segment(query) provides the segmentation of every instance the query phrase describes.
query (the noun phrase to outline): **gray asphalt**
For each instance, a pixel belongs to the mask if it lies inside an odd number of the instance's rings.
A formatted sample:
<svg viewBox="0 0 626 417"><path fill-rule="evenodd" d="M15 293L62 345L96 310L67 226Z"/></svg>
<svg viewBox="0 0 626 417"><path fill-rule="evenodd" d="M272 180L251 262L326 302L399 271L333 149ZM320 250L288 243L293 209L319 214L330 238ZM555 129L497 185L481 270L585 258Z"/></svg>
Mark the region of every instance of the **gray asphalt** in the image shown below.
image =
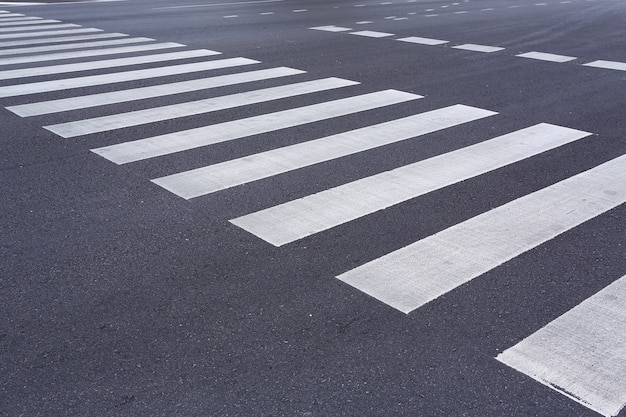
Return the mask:
<svg viewBox="0 0 626 417"><path fill-rule="evenodd" d="M0 416L23 416L597 416L592 411L493 359L496 355L558 317L626 273L626 205L619 206L510 261L407 315L335 279L339 274L465 220L626 153L626 72L582 66L594 60L626 61L626 2L615 0L575 1L535 0L399 1L384 5L379 0L246 2L130 0L125 2L0 6L1 10L41 17L223 52L220 58L245 57L262 61L255 69L288 66L308 71L299 80L340 77L360 82L351 94L393 89L424 95L425 99L343 117L311 127L301 126L119 167L91 152L92 148L345 97L346 91L330 91L64 140L41 127L49 124L239 92L253 87L242 85L24 119L6 110L6 106L65 97L66 91L0 99ZM227 220L542 122L588 131L593 136L398 205L276 249ZM420 141L404 141L187 201L151 183L149 179L458 103L496 111L499 115L429 135ZM408 35L503 47L501 52L483 53L393 41ZM378 39L308 29L323 24L394 33L395 37ZM555 63L515 57L530 50L577 57L573 62ZM126 88L197 78L194 74L123 83ZM75 95L116 90L119 86L108 85L71 90ZM282 80L255 82L254 88L283 84ZM34 81L62 78L55 75L27 79ZM112 72L104 69L80 73L86 75Z"/></svg>

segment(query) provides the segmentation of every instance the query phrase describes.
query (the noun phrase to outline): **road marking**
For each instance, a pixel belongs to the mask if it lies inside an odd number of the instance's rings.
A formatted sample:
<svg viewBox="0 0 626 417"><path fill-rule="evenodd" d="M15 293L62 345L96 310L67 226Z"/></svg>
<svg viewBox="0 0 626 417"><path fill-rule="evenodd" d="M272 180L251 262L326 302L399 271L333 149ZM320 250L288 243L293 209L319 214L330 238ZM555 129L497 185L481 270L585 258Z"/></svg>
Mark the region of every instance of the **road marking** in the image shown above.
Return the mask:
<svg viewBox="0 0 626 417"><path fill-rule="evenodd" d="M362 25L365 24L370 24L374 22L371 21L361 21L354 23L357 24Z"/></svg>
<svg viewBox="0 0 626 417"><path fill-rule="evenodd" d="M401 311L407 313L466 283L500 265L613 208L626 202L626 154L592 169L498 207L340 275L339 279Z"/></svg>
<svg viewBox="0 0 626 417"><path fill-rule="evenodd" d="M37 20L21 21L17 21L5 22L4 20L0 20L0 27L17 26L35 25L39 24L60 23L60 21L56 20Z"/></svg>
<svg viewBox="0 0 626 417"><path fill-rule="evenodd" d="M536 52L532 51L534 52L530 52L517 55L515 56L526 58L539 60L552 62L563 63L578 59L575 57L567 56L548 53Z"/></svg>
<svg viewBox="0 0 626 417"><path fill-rule="evenodd" d="M307 12L309 10L305 9L295 9L297 10L292 10L293 13Z"/></svg>
<svg viewBox="0 0 626 417"><path fill-rule="evenodd" d="M189 130L104 147L91 150L116 164L123 164L214 144L310 123L408 101L413 100L419 97L413 94L392 90L386 90L378 92L360 95L312 105L231 121Z"/></svg>
<svg viewBox="0 0 626 417"><path fill-rule="evenodd" d="M394 34L372 31L359 31L355 32L351 32L350 34L355 35L368 37L379 38L391 36L394 36Z"/></svg>
<svg viewBox="0 0 626 417"><path fill-rule="evenodd" d="M395 19L397 17L395 16L386 16L388 17L384 17L384 19L389 20Z"/></svg>
<svg viewBox="0 0 626 417"><path fill-rule="evenodd" d="M473 44L465 44L461 45L455 46L452 48L471 51L489 53L504 50L505 48L490 46L481 45Z"/></svg>
<svg viewBox="0 0 626 417"><path fill-rule="evenodd" d="M0 35L0 39L13 39L24 38L39 37L48 36L69 35L81 33L86 33L101 32L104 30L92 28L77 28L75 29L60 30L52 31L30 32L26 33L22 33L4 34Z"/></svg>
<svg viewBox="0 0 626 417"><path fill-rule="evenodd" d="M239 16L237 15L229 15L225 16L222 17L226 18L236 18Z"/></svg>
<svg viewBox="0 0 626 417"><path fill-rule="evenodd" d="M59 91L73 88L86 87L153 78L198 72L216 69L226 68L259 63L259 61L252 60L245 58L232 58L227 59L161 67L89 76L22 84L0 87L0 97L8 97L25 95L53 91Z"/></svg>
<svg viewBox="0 0 626 417"><path fill-rule="evenodd" d="M481 11L492 11L495 9L493 8L484 8L486 9L481 9Z"/></svg>
<svg viewBox="0 0 626 417"><path fill-rule="evenodd" d="M11 55L17 55L55 51L61 50L74 49L108 46L127 44L151 42L155 39L147 38L125 38L123 39L109 40L103 41L87 42L73 43L58 45L51 45L35 47L31 47L8 49L0 50L0 56Z"/></svg>
<svg viewBox="0 0 626 417"><path fill-rule="evenodd" d="M425 17L437 17L440 15L436 14L429 14L425 15Z"/></svg>
<svg viewBox="0 0 626 417"><path fill-rule="evenodd" d="M619 279L517 344L498 355L496 359L505 364L604 416L616 416L626 404L626 308L626 275Z"/></svg>
<svg viewBox="0 0 626 417"><path fill-rule="evenodd" d="M405 38L396 39L399 41L427 45L439 45L448 43L449 41L435 39L419 37L409 37Z"/></svg>
<svg viewBox="0 0 626 417"><path fill-rule="evenodd" d="M154 8L153 10L181 9L188 8L210 7L219 6L238 5L245 4L268 3L281 2L286 0L252 0L254 1L249 1L231 2L225 3L203 4L188 5L178 6L171 6Z"/></svg>
<svg viewBox="0 0 626 417"><path fill-rule="evenodd" d="M401 17L397 18L392 19L395 21L409 20L408 19L408 17Z"/></svg>
<svg viewBox="0 0 626 417"><path fill-rule="evenodd" d="M106 105L164 96L208 89L244 83L301 74L305 73L305 71L284 67L267 69L219 76L173 83L88 95L26 104L7 107L7 109L22 117L27 117Z"/></svg>
<svg viewBox="0 0 626 417"><path fill-rule="evenodd" d="M454 14L466 14L470 12L467 11L458 11L454 12Z"/></svg>
<svg viewBox="0 0 626 417"><path fill-rule="evenodd" d="M541 124L474 145L365 178L241 217L230 222L276 246L281 246L423 195L442 188L494 170L530 157L589 135L588 133L545 124ZM451 121L450 125L463 123L493 115L490 111L457 105L455 110L462 114L455 123ZM442 116L443 121L453 116Z"/></svg>
<svg viewBox="0 0 626 417"><path fill-rule="evenodd" d="M4 16L0 15L0 22L12 22L27 21L44 20L40 17L26 16L21 17L17 17L5 18Z"/></svg>
<svg viewBox="0 0 626 417"><path fill-rule="evenodd" d="M44 24L40 26L15 27L5 28L0 28L0 33L17 32L37 31L42 30L58 29L73 28L79 28L83 26L75 24Z"/></svg>
<svg viewBox="0 0 626 417"><path fill-rule="evenodd" d="M17 17L27 17L23 14L15 13L6 13L2 15L2 18Z"/></svg>
<svg viewBox="0 0 626 417"><path fill-rule="evenodd" d="M162 121L208 113L220 110L270 101L355 85L360 83L338 78L326 78L317 80L308 81L230 95L140 110L52 125L44 126L44 128L64 138L68 138Z"/></svg>
<svg viewBox="0 0 626 417"><path fill-rule="evenodd" d="M12 65L28 63L49 61L81 58L120 54L159 50L183 47L186 45L175 43L170 43L154 43L142 45L128 46L112 48L96 49L80 51L67 52L27 56L23 57L16 57L0 58L0 65ZM97 64L93 67L100 68Z"/></svg>
<svg viewBox="0 0 626 417"><path fill-rule="evenodd" d="M191 50L171 53L105 60L80 63L68 64L13 70L0 71L0 80L12 79L55 74L111 68L141 64L176 60L190 58L211 56L219 54L219 52L207 50Z"/></svg>
<svg viewBox="0 0 626 417"><path fill-rule="evenodd" d="M76 41L100 39L127 37L127 34L115 33L100 33L100 34L77 36L71 36L54 38L40 39L33 39L14 41L8 41L0 42L0 47L29 46L42 44L67 42Z"/></svg>
<svg viewBox="0 0 626 417"><path fill-rule="evenodd" d="M451 106L447 108L432 111L354 130L245 157L160 178L152 181L185 199L193 198L309 166L424 135L436 131L491 115L491 112L464 106Z"/></svg>
<svg viewBox="0 0 626 417"><path fill-rule="evenodd" d="M615 70L626 71L626 63L621 62L601 60L599 60L588 63L582 65L586 66L607 69L611 69Z"/></svg>
<svg viewBox="0 0 626 417"><path fill-rule="evenodd" d="M272 15L275 13L273 12L264 12L260 13L260 15Z"/></svg>
<svg viewBox="0 0 626 417"><path fill-rule="evenodd" d="M308 28L310 29L322 31L335 32L340 32L353 30L350 28L340 27L338 26L330 25L328 26L321 26Z"/></svg>

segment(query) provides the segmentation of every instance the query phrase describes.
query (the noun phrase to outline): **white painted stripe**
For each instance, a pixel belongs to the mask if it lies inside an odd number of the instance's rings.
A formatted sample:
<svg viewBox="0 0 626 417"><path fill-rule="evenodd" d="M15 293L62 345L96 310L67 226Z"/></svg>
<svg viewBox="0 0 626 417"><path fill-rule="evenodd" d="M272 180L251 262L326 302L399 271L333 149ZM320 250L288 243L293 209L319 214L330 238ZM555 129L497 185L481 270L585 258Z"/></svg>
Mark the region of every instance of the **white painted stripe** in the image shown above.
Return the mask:
<svg viewBox="0 0 626 417"><path fill-rule="evenodd" d="M25 15L24 14L14 13L6 13L2 15L3 18L10 17L25 17Z"/></svg>
<svg viewBox="0 0 626 417"><path fill-rule="evenodd" d="M128 81L138 80L205 71L217 69L234 67L259 63L259 61L243 58L231 58L227 59L194 63L137 70L111 73L65 79L46 81L22 84L0 87L0 97L8 97L25 95L45 92L66 90L74 88L96 86Z"/></svg>
<svg viewBox="0 0 626 417"><path fill-rule="evenodd" d="M499 51L504 49L506 48L498 47L481 45L473 44L465 44L461 45L455 46L453 48L457 49L488 53Z"/></svg>
<svg viewBox="0 0 626 417"><path fill-rule="evenodd" d="M236 18L239 16L237 15L226 15L228 16L224 16L224 18Z"/></svg>
<svg viewBox="0 0 626 417"><path fill-rule="evenodd" d="M47 36L70 35L84 33L102 32L102 29L88 28L78 28L74 29L49 31L34 32L22 33L4 34L0 34L0 39L17 39L21 38L42 37Z"/></svg>
<svg viewBox="0 0 626 417"><path fill-rule="evenodd" d="M458 11L454 12L454 14L466 14L470 12L467 11Z"/></svg>
<svg viewBox="0 0 626 417"><path fill-rule="evenodd" d="M392 19L395 21L408 20L408 17L401 17L397 18Z"/></svg>
<svg viewBox="0 0 626 417"><path fill-rule="evenodd" d="M374 22L371 21L361 21L354 23L357 24L362 25L365 24L370 24Z"/></svg>
<svg viewBox="0 0 626 417"><path fill-rule="evenodd" d="M293 10L292 12L297 13L303 12L307 12L309 10L305 9L295 9L297 10Z"/></svg>
<svg viewBox="0 0 626 417"><path fill-rule="evenodd" d="M40 17L30 17L32 16L16 17L6 18L2 16L0 16L0 22L14 22L25 21L29 21L44 20Z"/></svg>
<svg viewBox="0 0 626 417"><path fill-rule="evenodd" d="M349 28L341 27L337 26L329 25L330 26L325 26L311 27L310 29L322 31L335 32L349 31L353 29Z"/></svg>
<svg viewBox="0 0 626 417"><path fill-rule="evenodd" d="M626 403L626 275L619 279L517 344L497 356L497 360L519 371L604 416L617 416Z"/></svg>
<svg viewBox="0 0 626 417"><path fill-rule="evenodd" d="M385 90L376 92L267 114L169 134L93 149L94 152L118 164L122 164L141 160L232 140L323 120L417 99L420 96L394 90Z"/></svg>
<svg viewBox="0 0 626 417"><path fill-rule="evenodd" d="M274 68L192 80L174 83L109 92L26 104L7 107L7 109L22 117L27 117L106 105L164 96L208 89L244 83L301 74L305 71L284 67Z"/></svg>
<svg viewBox="0 0 626 417"><path fill-rule="evenodd" d="M355 85L360 83L337 78L327 78L318 80L309 81L218 97L123 113L46 126L43 127L62 137L67 138L141 125L155 122L208 113L220 110L270 101Z"/></svg>
<svg viewBox="0 0 626 417"><path fill-rule="evenodd" d="M170 42L166 43L153 43L149 44L111 48L96 49L80 51L67 52L19 57L0 58L0 65L11 65L59 60L82 58L111 55L159 50L183 47L186 45ZM91 68L99 68L96 61L95 66L93 63Z"/></svg>
<svg viewBox="0 0 626 417"><path fill-rule="evenodd" d="M149 63L160 62L190 58L211 56L219 54L219 52L207 50L191 50L171 53L152 55L139 56L135 57L96 61L40 67L12 70L0 71L0 80L12 79L55 74L111 68Z"/></svg>
<svg viewBox="0 0 626 417"><path fill-rule="evenodd" d="M245 157L164 177L154 180L157 184L182 197L188 199L236 186L349 155L424 135L436 131L491 115L489 111L457 105L358 129Z"/></svg>
<svg viewBox="0 0 626 417"><path fill-rule="evenodd" d="M589 135L588 133L552 125L541 124L458 150L359 180L315 194L237 218L232 223L276 246L281 246L428 193L519 161ZM458 110L468 112L467 119L475 119L493 114L485 110L470 108L464 108Z"/></svg>
<svg viewBox="0 0 626 417"><path fill-rule="evenodd" d="M19 26L23 26L41 24L56 23L60 23L60 21L56 20L31 20L27 21L12 21L10 22L0 21L0 27Z"/></svg>
<svg viewBox="0 0 626 417"><path fill-rule="evenodd" d="M533 51L534 52L530 52L516 55L518 57L540 60L544 61L555 62L559 63L568 62L577 59L576 57L567 56L559 55L548 53L537 52Z"/></svg>
<svg viewBox="0 0 626 417"><path fill-rule="evenodd" d="M272 15L275 13L273 12L264 12L260 13L260 15Z"/></svg>
<svg viewBox="0 0 626 417"><path fill-rule="evenodd" d="M462 285L500 265L609 210L626 202L626 154L585 172L491 210L347 272L337 277L343 281L403 312L407 313Z"/></svg>
<svg viewBox="0 0 626 417"><path fill-rule="evenodd" d="M157 10L178 9L187 8L210 7L220 6L237 5L247 4L266 3L281 2L286 0L252 0L250 1L241 1L221 3L203 4L188 5L178 6L171 6L154 8L153 10Z"/></svg>
<svg viewBox="0 0 626 417"><path fill-rule="evenodd" d="M358 31L356 32L352 32L349 34L355 35L368 37L379 38L391 36L394 36L394 34L381 32L371 31Z"/></svg>
<svg viewBox="0 0 626 417"><path fill-rule="evenodd" d="M33 39L13 41L8 41L0 42L0 47L10 47L19 46L36 45L52 43L57 43L77 41L101 39L114 38L127 37L127 34L115 33L100 33L100 34L76 36L58 37L54 38L42 39Z"/></svg>
<svg viewBox="0 0 626 417"><path fill-rule="evenodd" d="M626 71L626 63L622 62L610 61L602 60L599 60L588 63L582 65L586 66L607 69L611 69L615 70Z"/></svg>
<svg viewBox="0 0 626 417"><path fill-rule="evenodd" d="M449 41L435 39L419 37L409 37L405 38L396 39L399 41L427 45L439 45L448 43Z"/></svg>
<svg viewBox="0 0 626 417"><path fill-rule="evenodd" d="M150 38L126 38L122 39L88 42L73 43L58 45L50 45L34 47L17 48L0 50L0 56L13 55L17 55L46 52L62 50L87 48L94 47L110 46L128 44L150 42L154 40Z"/></svg>
<svg viewBox="0 0 626 417"><path fill-rule="evenodd" d="M78 28L83 26L75 24L43 24L39 26L14 27L6 28L0 28L0 33L19 32L35 31L44 30L57 29L74 28Z"/></svg>

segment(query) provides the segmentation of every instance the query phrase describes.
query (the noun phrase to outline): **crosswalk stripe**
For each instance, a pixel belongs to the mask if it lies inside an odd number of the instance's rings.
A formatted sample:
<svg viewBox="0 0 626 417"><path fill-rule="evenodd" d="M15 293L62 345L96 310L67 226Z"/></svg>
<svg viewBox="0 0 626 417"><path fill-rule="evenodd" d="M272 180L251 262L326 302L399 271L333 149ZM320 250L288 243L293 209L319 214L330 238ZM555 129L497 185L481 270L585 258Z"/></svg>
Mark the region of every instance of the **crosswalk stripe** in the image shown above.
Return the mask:
<svg viewBox="0 0 626 417"><path fill-rule="evenodd" d="M488 53L500 51L505 49L506 48L490 46L473 44L462 44L464 45L453 46L454 49L468 50L468 51Z"/></svg>
<svg viewBox="0 0 626 417"><path fill-rule="evenodd" d="M83 33L103 32L103 29L89 28L78 28L74 29L61 30L47 31L49 30L38 32L17 33L5 34L0 34L0 39L15 39L24 38L41 37L48 36L69 35Z"/></svg>
<svg viewBox="0 0 626 417"><path fill-rule="evenodd" d="M17 13L4 13L6 14L2 14L3 19L4 18L15 17L25 17L25 15Z"/></svg>
<svg viewBox="0 0 626 417"><path fill-rule="evenodd" d="M116 38L127 37L127 34L117 33L98 33L100 34L60 37L41 39L32 39L13 41L8 41L0 42L0 48L8 47L40 45L41 44L58 43L88 40Z"/></svg>
<svg viewBox="0 0 626 417"><path fill-rule="evenodd" d="M605 212L626 202L626 154L587 171L493 209L340 275L339 279L391 306L406 314L525 252Z"/></svg>
<svg viewBox="0 0 626 417"><path fill-rule="evenodd" d="M379 38L391 36L394 36L394 34L381 32L374 31L370 31L366 30L367 31L362 31L350 32L350 34L355 35L368 37Z"/></svg>
<svg viewBox="0 0 626 417"><path fill-rule="evenodd" d="M604 416L616 416L626 404L626 308L626 275L619 279L517 344L497 356L497 360L519 371Z"/></svg>
<svg viewBox="0 0 626 417"><path fill-rule="evenodd" d="M22 32L43 30L56 29L75 28L79 28L83 26L75 24L43 24L38 26L34 26L20 27L0 28L0 33L17 32Z"/></svg>
<svg viewBox="0 0 626 417"><path fill-rule="evenodd" d="M32 20L32 18L28 20L12 21L7 22L3 20L0 20L0 27L21 26L34 25L39 24L60 23L60 21L56 20Z"/></svg>
<svg viewBox="0 0 626 417"><path fill-rule="evenodd" d="M519 161L589 135L585 132L547 124L540 124L464 148L346 184L315 194L234 219L232 223L276 246L280 246L331 228L428 193ZM494 113L468 107L469 114L475 118L487 116Z"/></svg>
<svg viewBox="0 0 626 417"><path fill-rule="evenodd" d="M89 42L70 43L58 45L50 45L34 47L25 47L0 50L0 56L22 55L25 54L38 53L62 50L77 49L96 47L120 45L129 44L151 42L155 39L139 37L140 38L129 38L109 40Z"/></svg>
<svg viewBox="0 0 626 417"><path fill-rule="evenodd" d="M338 26L330 25L328 26L324 26L312 27L308 29L323 31L334 32L338 32L349 31L353 29Z"/></svg>
<svg viewBox="0 0 626 417"><path fill-rule="evenodd" d="M268 151L213 165L171 175L154 180L157 184L182 197L188 199L287 172L297 169L416 137L494 114L488 111L460 105L457 105L435 110L310 141Z"/></svg>
<svg viewBox="0 0 626 417"><path fill-rule="evenodd" d="M44 20L43 18L39 17L24 16L22 17L13 17L5 18L4 16L0 15L0 22L12 22L29 21Z"/></svg>
<svg viewBox="0 0 626 417"><path fill-rule="evenodd" d="M416 37L412 36L414 37L401 38L396 40L400 41L419 44L429 45L431 46L436 45L440 45L445 44L450 42L448 41L436 39L419 37Z"/></svg>
<svg viewBox="0 0 626 417"><path fill-rule="evenodd" d="M563 63L578 59L575 57L567 56L548 53L538 52L532 51L534 52L529 52L516 55L518 57L547 61L552 62Z"/></svg>
<svg viewBox="0 0 626 417"><path fill-rule="evenodd" d="M218 97L129 112L46 126L44 128L65 138L73 137L118 129L189 116L202 114L225 109L242 106L333 89L360 84L356 82L337 78L322 79L291 84Z"/></svg>
<svg viewBox="0 0 626 417"><path fill-rule="evenodd" d="M226 59L168 66L138 70L127 71L72 78L12 85L8 86L0 87L0 97L11 97L45 92L66 90L74 88L87 87L130 81L140 80L160 77L234 67L259 63L259 61L239 57Z"/></svg>
<svg viewBox="0 0 626 417"><path fill-rule="evenodd" d="M81 96L26 104L7 107L7 109L20 116L26 117L94 107L151 98L202 90L250 82L301 74L305 73L305 71L284 67L238 73L166 84Z"/></svg>
<svg viewBox="0 0 626 417"><path fill-rule="evenodd" d="M611 69L615 70L626 71L626 63L624 62L610 61L602 60L593 61L593 62L582 64L585 66L600 68L607 69Z"/></svg>
<svg viewBox="0 0 626 417"><path fill-rule="evenodd" d="M95 70L150 63L184 59L217 55L221 53L214 51L200 49L202 50L194 50L152 55L141 56L126 58L120 58L108 60L92 61L80 63L66 64L32 68L0 71L0 80L4 80L56 74L82 71Z"/></svg>
<svg viewBox="0 0 626 417"><path fill-rule="evenodd" d="M386 90L378 92L360 95L312 105L236 120L194 129L93 149L92 151L117 164L123 164L232 140L314 122L417 99L421 96L394 90Z"/></svg>
<svg viewBox="0 0 626 417"><path fill-rule="evenodd" d="M57 60L71 59L91 57L150 51L183 47L186 45L170 42L166 43L154 43L142 45L127 46L111 48L96 49L80 51L67 52L48 54L19 57L0 58L0 65L13 65L37 62L41 62Z"/></svg>

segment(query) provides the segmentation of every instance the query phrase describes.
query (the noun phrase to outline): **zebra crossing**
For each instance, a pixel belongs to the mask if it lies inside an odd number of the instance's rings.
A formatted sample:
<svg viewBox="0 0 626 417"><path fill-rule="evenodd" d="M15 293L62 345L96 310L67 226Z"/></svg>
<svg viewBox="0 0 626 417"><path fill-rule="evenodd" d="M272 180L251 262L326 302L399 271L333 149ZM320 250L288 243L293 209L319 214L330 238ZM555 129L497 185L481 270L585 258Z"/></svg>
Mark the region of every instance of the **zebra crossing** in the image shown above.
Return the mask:
<svg viewBox="0 0 626 417"><path fill-rule="evenodd" d="M301 81L304 70L286 67L256 68L261 62L243 57L220 58L221 52L204 49L188 49L185 45L116 33L91 33L103 30L42 20L4 20L27 17L0 13L0 98L24 99L22 103L6 105L7 110L23 118L64 116L62 120L42 127L63 138L69 139L218 111L306 95L342 94L339 98L172 132L100 146L95 141L91 152L120 166L258 135L259 140L278 131L297 126L314 132L317 126L347 115L383 110L399 104L428 100L425 96L392 89L364 93L359 82L334 77ZM494 268L626 202L626 154L469 219L348 271L337 271L337 279L399 311L408 314ZM279 248L445 187L465 181L590 137L593 133L542 122L495 137L484 137L481 142L231 219L229 223ZM192 200L277 175L405 141L417 141L430 134L498 115L494 110L455 104L198 168L187 169L150 179L152 183L182 198ZM621 388L612 385L609 400L587 387L573 389L567 381L543 373L535 378L574 396L587 406L606 415L615 415L626 401L626 390L621 379L623 368L608 368L596 378L621 381ZM105 106L245 84L252 90L162 106L148 103L148 107L131 111L104 113L95 117L68 120L74 110L92 109L95 113ZM499 355L498 360L533 377L541 372L525 363L527 355L543 356L531 339ZM623 349L600 350L601 359L624 358ZM128 89L120 83L151 79L159 84ZM267 88L254 88L255 83L275 79L283 84ZM30 96L53 91L59 96L49 101ZM607 287L602 294L623 293L623 284ZM72 91L107 85L107 92ZM194 77L183 81L169 79L177 74ZM96 75L83 74L94 69L107 71ZM232 73L213 75L213 70L228 70ZM55 78L30 81L34 76ZM176 52L152 53L173 48ZM625 319L615 325L624 327ZM136 68L149 63L150 68Z"/></svg>

